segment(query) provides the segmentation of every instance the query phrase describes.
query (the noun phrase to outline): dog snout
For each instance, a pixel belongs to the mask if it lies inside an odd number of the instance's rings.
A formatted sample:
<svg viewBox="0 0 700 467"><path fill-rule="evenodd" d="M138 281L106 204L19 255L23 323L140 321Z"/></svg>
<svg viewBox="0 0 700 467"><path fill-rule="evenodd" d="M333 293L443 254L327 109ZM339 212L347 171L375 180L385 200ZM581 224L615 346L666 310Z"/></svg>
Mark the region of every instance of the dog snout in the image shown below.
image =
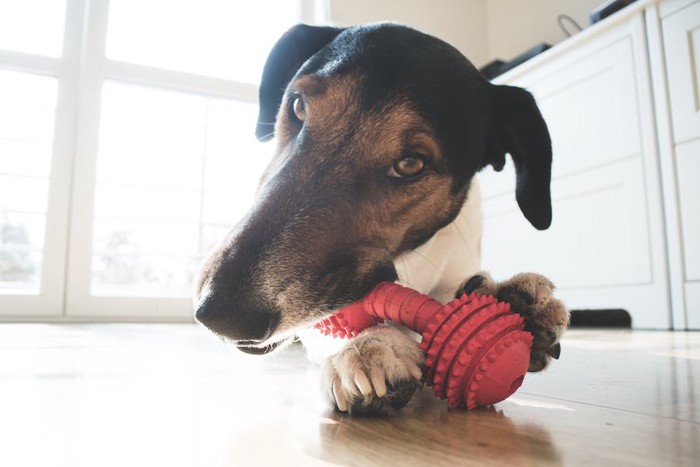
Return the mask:
<svg viewBox="0 0 700 467"><path fill-rule="evenodd" d="M396 269L387 251L383 248L365 247L345 247L335 254L329 255L326 261L326 266L322 268L320 274L311 283L321 290L324 302L320 308L335 308L344 306L352 301L359 300L367 294L379 283L384 281L393 282L398 278Z"/></svg>
<svg viewBox="0 0 700 467"><path fill-rule="evenodd" d="M238 346L250 346L264 342L274 333L279 320L276 314L260 307L243 304L236 300L230 299L223 295L212 292L201 300L195 311L195 319L216 334L234 341Z"/></svg>
<svg viewBox="0 0 700 467"><path fill-rule="evenodd" d="M395 282L398 278L397 272L393 262L385 262L387 263L382 263L374 268L365 278L363 288L369 291L375 287L379 282Z"/></svg>

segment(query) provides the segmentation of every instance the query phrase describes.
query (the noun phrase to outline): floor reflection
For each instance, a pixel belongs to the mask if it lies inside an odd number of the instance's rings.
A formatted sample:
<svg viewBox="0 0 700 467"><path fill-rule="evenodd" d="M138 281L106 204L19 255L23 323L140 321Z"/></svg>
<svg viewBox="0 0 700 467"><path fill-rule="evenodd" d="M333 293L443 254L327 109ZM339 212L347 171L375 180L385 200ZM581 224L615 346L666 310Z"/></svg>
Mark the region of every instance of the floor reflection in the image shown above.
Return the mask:
<svg viewBox="0 0 700 467"><path fill-rule="evenodd" d="M547 429L542 424L517 422L507 416L504 411L493 407L469 411L448 409L445 403L436 399L427 387L401 412L393 412L383 417L355 417L329 412L326 417L339 422L334 424L324 423L319 424L322 447L321 458L327 460L346 459L350 465L366 465L375 463L381 465L456 465L462 462L483 462L513 465L531 464L562 465L562 457Z"/></svg>
<svg viewBox="0 0 700 467"><path fill-rule="evenodd" d="M0 325L0 466L66 465L71 467L164 465L171 466L229 466L428 465L587 465L700 466L700 408L696 403L698 391L695 384L700 378L700 333L571 331L564 340L562 358L546 372L528 375L517 394L493 408L471 411L451 410L426 387L404 409L383 417L351 417L329 411L320 391L318 367L307 362L302 349L293 347L268 359L243 354L192 326L160 325Z"/></svg>

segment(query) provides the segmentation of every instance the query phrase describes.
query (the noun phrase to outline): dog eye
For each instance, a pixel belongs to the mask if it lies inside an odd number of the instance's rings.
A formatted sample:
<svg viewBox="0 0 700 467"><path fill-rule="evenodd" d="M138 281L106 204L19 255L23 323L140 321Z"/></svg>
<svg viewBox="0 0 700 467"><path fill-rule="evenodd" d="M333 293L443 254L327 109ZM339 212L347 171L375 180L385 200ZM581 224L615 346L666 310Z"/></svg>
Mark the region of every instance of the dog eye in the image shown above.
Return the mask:
<svg viewBox="0 0 700 467"><path fill-rule="evenodd" d="M388 176L395 178L407 178L416 176L423 172L426 165L426 162L424 158L418 155L410 155L401 158L395 161L389 171Z"/></svg>
<svg viewBox="0 0 700 467"><path fill-rule="evenodd" d="M301 96L297 95L293 97L291 104L291 108L296 118L299 122L303 122L306 118L306 112L305 103Z"/></svg>

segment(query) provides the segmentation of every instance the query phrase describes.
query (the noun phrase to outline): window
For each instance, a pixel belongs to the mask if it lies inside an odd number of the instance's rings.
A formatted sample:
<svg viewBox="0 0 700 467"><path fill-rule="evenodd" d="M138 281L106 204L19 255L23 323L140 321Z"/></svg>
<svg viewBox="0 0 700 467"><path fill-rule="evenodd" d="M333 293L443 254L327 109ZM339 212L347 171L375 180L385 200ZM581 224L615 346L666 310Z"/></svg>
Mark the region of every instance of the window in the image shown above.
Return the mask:
<svg viewBox="0 0 700 467"><path fill-rule="evenodd" d="M56 79L28 74L0 70L0 293L38 293L41 287L41 272L48 197L49 173L51 160L57 84Z"/></svg>
<svg viewBox="0 0 700 467"><path fill-rule="evenodd" d="M258 143L253 136L257 110L256 86L266 54L282 32L308 15L310 1L268 0L242 3L225 0L0 0L0 316L19 318L166 320L191 319L190 299L193 279L202 257L246 211L254 195L259 175L269 160L271 145Z"/></svg>
<svg viewBox="0 0 700 467"><path fill-rule="evenodd" d="M258 81L266 55L280 34L299 18L299 6L295 1L273 0L237 1L221 0L173 1L169 0L118 0L110 6L106 54L110 59L238 81L253 83ZM158 33L154 35L154 25L158 25Z"/></svg>
<svg viewBox="0 0 700 467"><path fill-rule="evenodd" d="M246 103L110 81L104 84L100 123L92 243L91 292L96 295L159 296L166 290L169 296L190 297L193 278L204 253L246 212L256 188L256 174L262 173L268 158L264 152L269 146L260 144L253 138L257 107Z"/></svg>
<svg viewBox="0 0 700 467"><path fill-rule="evenodd" d="M66 0L0 0L0 49L51 57L59 57L62 53L64 23L66 6Z"/></svg>

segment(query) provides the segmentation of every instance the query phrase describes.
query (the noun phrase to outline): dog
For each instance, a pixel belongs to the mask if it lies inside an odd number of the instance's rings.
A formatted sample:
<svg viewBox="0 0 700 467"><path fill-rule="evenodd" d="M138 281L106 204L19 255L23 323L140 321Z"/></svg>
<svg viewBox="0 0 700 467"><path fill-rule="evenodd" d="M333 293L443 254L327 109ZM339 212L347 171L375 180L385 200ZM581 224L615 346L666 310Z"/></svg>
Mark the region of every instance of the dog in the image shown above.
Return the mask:
<svg viewBox="0 0 700 467"><path fill-rule="evenodd" d="M262 142L276 137L275 155L261 178L255 205L206 259L196 282L195 319L248 354L267 354L293 339L295 335L342 307L362 298L380 281L398 281L443 301L465 293L493 294L525 318L526 329L535 336L529 371L543 370L560 353L559 340L568 324L568 310L552 293L555 285L540 274L524 273L500 283L479 270L481 233L480 199L475 174L488 165L501 171L510 153L517 175L515 194L522 213L537 230L549 228L552 216L550 189L552 152L549 132L531 94L521 88L491 85L459 51L437 38L397 23L381 23L345 28L298 25L286 32L272 49L264 67L259 94L260 110L255 136ZM395 326L378 325L349 340L337 353L327 358L322 375L326 395L336 410L357 413L376 413L404 406L421 383L424 358L412 336Z"/></svg>

